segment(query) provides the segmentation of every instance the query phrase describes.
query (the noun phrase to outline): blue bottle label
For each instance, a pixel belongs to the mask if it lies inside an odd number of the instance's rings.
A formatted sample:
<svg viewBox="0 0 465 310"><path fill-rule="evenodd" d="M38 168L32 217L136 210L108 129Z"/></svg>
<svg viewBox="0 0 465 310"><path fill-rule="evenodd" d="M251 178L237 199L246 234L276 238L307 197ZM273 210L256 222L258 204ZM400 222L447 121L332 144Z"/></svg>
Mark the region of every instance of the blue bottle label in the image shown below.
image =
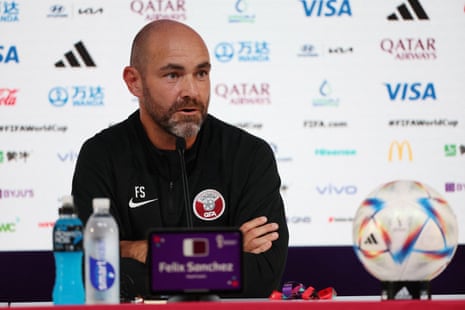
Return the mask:
<svg viewBox="0 0 465 310"><path fill-rule="evenodd" d="M83 239L82 226L78 225L61 224L59 223L55 225L53 235L54 233L53 242L53 251L81 251L83 248Z"/></svg>
<svg viewBox="0 0 465 310"><path fill-rule="evenodd" d="M90 279L92 285L96 290L101 291L105 291L110 289L113 285L115 281L116 276L114 268L110 263L105 260L101 260L93 258L94 257L89 257Z"/></svg>

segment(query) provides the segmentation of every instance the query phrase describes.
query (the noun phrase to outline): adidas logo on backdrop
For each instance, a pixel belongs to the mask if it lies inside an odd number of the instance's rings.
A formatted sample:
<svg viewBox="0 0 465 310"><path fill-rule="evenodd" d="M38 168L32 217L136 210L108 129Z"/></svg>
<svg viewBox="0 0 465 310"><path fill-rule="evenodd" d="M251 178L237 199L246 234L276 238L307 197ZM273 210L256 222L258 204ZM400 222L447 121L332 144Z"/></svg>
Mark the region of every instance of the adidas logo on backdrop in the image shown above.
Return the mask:
<svg viewBox="0 0 465 310"><path fill-rule="evenodd" d="M81 66L90 67L96 67L96 65L86 48L82 41L80 41L74 44L74 50L67 51L64 55L65 59L60 60L55 63L55 67L59 68L63 68L68 66L75 67L83 67Z"/></svg>
<svg viewBox="0 0 465 310"><path fill-rule="evenodd" d="M418 0L407 0L407 2L402 4L397 7L397 12L390 14L387 18L388 20L395 21L400 19L403 20L414 20L415 18L419 20L430 20L427 14Z"/></svg>

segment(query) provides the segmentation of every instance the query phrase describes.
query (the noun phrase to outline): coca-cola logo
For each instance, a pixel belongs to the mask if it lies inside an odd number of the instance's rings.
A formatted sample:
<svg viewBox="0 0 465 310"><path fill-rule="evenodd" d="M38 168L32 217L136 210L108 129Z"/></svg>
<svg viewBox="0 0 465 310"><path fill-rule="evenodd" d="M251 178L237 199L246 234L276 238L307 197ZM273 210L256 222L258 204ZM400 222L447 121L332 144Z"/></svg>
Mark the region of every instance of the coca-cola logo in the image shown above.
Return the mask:
<svg viewBox="0 0 465 310"><path fill-rule="evenodd" d="M0 106L11 106L15 105L17 101L17 97L18 89L0 88Z"/></svg>

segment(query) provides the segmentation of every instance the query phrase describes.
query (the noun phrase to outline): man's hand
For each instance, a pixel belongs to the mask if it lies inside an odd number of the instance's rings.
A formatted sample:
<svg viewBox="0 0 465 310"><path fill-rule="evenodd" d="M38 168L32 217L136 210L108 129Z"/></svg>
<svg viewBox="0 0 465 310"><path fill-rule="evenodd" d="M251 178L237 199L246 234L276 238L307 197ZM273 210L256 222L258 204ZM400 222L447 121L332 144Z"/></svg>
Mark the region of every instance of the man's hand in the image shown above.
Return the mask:
<svg viewBox="0 0 465 310"><path fill-rule="evenodd" d="M244 252L256 254L262 253L268 251L272 246L272 242L278 239L279 235L277 231L279 227L277 223L267 223L268 219L264 216L256 218L244 223L240 228L243 235L243 248Z"/></svg>
<svg viewBox="0 0 465 310"><path fill-rule="evenodd" d="M145 263L147 258L147 253L148 249L147 242L146 240L141 240L137 241L120 241L120 249L121 257L126 257L134 259L139 261L143 263Z"/></svg>

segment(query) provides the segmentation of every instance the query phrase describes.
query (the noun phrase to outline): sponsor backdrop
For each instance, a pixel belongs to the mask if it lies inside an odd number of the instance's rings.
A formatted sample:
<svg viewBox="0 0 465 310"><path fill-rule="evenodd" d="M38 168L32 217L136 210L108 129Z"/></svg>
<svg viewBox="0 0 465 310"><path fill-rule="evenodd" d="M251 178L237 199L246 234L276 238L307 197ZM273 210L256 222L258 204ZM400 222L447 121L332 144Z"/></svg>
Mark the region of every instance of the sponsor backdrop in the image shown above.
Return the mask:
<svg viewBox="0 0 465 310"><path fill-rule="evenodd" d="M2 0L0 4L0 250L51 250L51 230L57 215L60 197L70 192L72 175L80 147L84 140L98 131L126 118L139 105L123 85L122 70L128 62L130 46L133 36L148 21L163 18L174 19L191 25L203 35L211 52L212 76L211 113L265 139L274 149L282 179L282 193L286 206L292 246L344 246L352 244L351 229L354 214L363 198L379 184L398 179L414 179L428 184L439 191L451 205L460 223L460 243L465 243L465 97L465 0L385 0L381 1L339 0L82 0L41 1Z"/></svg>

